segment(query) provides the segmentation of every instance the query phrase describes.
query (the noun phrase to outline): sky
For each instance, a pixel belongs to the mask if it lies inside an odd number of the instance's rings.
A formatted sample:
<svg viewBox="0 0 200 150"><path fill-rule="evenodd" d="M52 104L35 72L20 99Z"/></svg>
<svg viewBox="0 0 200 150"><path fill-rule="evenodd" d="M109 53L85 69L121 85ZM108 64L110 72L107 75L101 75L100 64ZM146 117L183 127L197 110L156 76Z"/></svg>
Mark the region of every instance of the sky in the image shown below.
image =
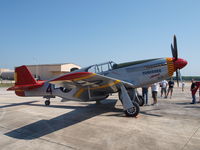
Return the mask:
<svg viewBox="0 0 200 150"><path fill-rule="evenodd" d="M200 5L200 0L0 0L0 68L8 68L12 69L16 66L35 64L43 64L74 63L84 67L94 64L112 61L119 63L153 58L168 57L172 57L170 46L173 39L173 35L176 34L177 40L179 57L188 60L188 65L181 71L182 75L189 75L200 76L200 11L199 7Z"/></svg>

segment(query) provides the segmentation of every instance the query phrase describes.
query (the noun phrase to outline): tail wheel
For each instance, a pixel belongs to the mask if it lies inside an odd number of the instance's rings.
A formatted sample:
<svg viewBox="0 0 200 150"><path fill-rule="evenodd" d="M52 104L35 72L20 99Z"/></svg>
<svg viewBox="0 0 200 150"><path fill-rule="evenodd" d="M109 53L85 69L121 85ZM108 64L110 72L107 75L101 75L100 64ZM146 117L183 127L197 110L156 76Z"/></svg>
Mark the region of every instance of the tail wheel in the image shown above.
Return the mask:
<svg viewBox="0 0 200 150"><path fill-rule="evenodd" d="M135 102L133 102L133 107L128 109L128 110L125 111L126 116L129 117L136 117L138 114L140 110L139 105Z"/></svg>
<svg viewBox="0 0 200 150"><path fill-rule="evenodd" d="M50 100L46 100L45 103L46 106L49 106L50 104Z"/></svg>

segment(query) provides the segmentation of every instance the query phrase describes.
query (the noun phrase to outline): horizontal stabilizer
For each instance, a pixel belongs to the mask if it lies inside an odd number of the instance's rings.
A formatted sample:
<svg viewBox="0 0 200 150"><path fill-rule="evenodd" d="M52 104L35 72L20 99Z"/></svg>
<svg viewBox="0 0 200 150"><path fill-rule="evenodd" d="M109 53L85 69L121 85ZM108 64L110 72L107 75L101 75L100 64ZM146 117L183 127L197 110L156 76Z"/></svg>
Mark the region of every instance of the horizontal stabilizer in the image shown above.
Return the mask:
<svg viewBox="0 0 200 150"><path fill-rule="evenodd" d="M8 91L13 90L28 90L40 87L44 84L44 81L40 81L42 82L38 82L34 84L30 84L22 85L16 85L7 89Z"/></svg>

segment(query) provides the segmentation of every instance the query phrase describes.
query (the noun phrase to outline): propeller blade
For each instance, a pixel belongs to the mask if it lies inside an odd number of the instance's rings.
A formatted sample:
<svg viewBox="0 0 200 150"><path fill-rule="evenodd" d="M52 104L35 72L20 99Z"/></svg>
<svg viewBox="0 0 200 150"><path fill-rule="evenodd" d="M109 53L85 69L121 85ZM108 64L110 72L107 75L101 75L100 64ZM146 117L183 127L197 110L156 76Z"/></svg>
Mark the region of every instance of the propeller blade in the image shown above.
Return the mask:
<svg viewBox="0 0 200 150"><path fill-rule="evenodd" d="M176 70L176 77L178 88L179 86L179 77L178 70Z"/></svg>
<svg viewBox="0 0 200 150"><path fill-rule="evenodd" d="M171 43L171 48L172 56L175 57L174 49L172 44Z"/></svg>
<svg viewBox="0 0 200 150"><path fill-rule="evenodd" d="M177 42L175 34L174 36L174 42L173 40L174 44L173 42L174 46L174 56L173 56L175 59L176 61L178 59L178 55Z"/></svg>

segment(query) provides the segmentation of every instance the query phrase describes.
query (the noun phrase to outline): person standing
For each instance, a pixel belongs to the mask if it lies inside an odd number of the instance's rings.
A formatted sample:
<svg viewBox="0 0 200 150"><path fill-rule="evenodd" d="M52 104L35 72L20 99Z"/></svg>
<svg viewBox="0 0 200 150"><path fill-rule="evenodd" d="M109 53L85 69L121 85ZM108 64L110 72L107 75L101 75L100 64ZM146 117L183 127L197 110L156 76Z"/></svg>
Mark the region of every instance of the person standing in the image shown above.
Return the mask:
<svg viewBox="0 0 200 150"><path fill-rule="evenodd" d="M181 84L182 84L182 93L184 90L185 84L183 80Z"/></svg>
<svg viewBox="0 0 200 150"><path fill-rule="evenodd" d="M142 86L142 95L145 101L145 105L148 105L148 86L144 86L143 88Z"/></svg>
<svg viewBox="0 0 200 150"><path fill-rule="evenodd" d="M198 103L200 103L200 82L198 81L199 82L195 82L197 87L197 89L199 93L199 99Z"/></svg>
<svg viewBox="0 0 200 150"><path fill-rule="evenodd" d="M168 90L166 99L168 96L170 92L170 98L171 100L172 96L174 85L174 80L173 82L172 77L168 83Z"/></svg>
<svg viewBox="0 0 200 150"><path fill-rule="evenodd" d="M199 102L197 103L200 103L200 87L199 90Z"/></svg>
<svg viewBox="0 0 200 150"><path fill-rule="evenodd" d="M165 80L164 80L160 83L161 85L161 99L163 95L164 92L164 96L166 99L167 95L167 88L168 82Z"/></svg>
<svg viewBox="0 0 200 150"><path fill-rule="evenodd" d="M151 87L152 93L153 102L152 105L158 104L157 103L157 94L159 90L159 83L154 83L154 85L153 83Z"/></svg>
<svg viewBox="0 0 200 150"><path fill-rule="evenodd" d="M197 87L195 82L193 78L191 81L192 82L190 90L192 95L192 103L190 104L196 104L196 94L195 96L197 88Z"/></svg>

